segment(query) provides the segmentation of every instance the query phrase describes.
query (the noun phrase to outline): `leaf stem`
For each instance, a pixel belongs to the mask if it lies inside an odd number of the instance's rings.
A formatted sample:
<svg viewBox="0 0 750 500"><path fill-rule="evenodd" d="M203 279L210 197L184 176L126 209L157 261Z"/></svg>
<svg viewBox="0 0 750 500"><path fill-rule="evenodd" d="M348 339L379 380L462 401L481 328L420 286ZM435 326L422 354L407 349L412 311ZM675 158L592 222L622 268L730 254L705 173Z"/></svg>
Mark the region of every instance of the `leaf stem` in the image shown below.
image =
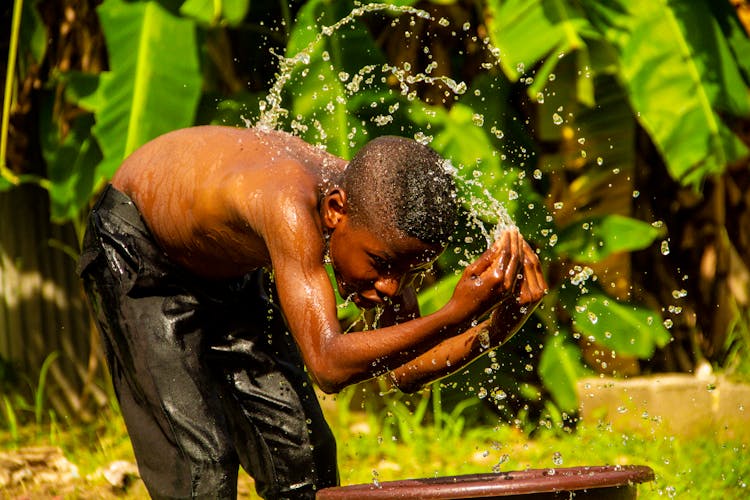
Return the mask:
<svg viewBox="0 0 750 500"><path fill-rule="evenodd" d="M6 161L8 131L9 125L12 93L15 81L15 64L17 55L21 16L23 5L23 0L15 0L14 5L8 56L8 62L6 70L6 78L3 105L2 120L0 131L0 175L16 186L19 182L19 178L8 167Z"/></svg>

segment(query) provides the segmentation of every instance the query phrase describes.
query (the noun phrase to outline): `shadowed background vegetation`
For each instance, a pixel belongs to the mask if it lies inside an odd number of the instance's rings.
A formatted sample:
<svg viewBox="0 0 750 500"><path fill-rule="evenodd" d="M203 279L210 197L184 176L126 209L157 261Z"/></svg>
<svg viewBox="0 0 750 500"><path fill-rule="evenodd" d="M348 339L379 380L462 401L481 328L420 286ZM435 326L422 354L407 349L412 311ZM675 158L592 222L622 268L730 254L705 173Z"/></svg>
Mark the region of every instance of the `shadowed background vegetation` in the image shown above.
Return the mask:
<svg viewBox="0 0 750 500"><path fill-rule="evenodd" d="M445 0L392 2L388 9L351 1L165 0L17 0L3 4L2 52L6 54L0 157L0 383L3 397L0 424L10 429L19 422L61 418L87 419L112 401L97 338L74 270L87 209L125 156L149 139L176 128L211 123L244 127L264 116L264 122L294 133L347 159L369 138L390 133L419 139L450 159L462 178L467 220L493 196L504 204L525 236L539 251L552 291L514 340L433 388L434 397L455 408L470 397L483 403L470 406L492 418L571 421L576 411L575 379L590 372L624 376L667 371L692 372L701 365L747 378L750 341L750 168L750 52L746 2L703 0ZM448 297L462 265L488 245L479 225L460 226L454 244L424 280L420 301L425 312L440 306ZM343 308L342 322L358 320L358 312ZM491 210L480 214L487 224L496 222Z"/></svg>

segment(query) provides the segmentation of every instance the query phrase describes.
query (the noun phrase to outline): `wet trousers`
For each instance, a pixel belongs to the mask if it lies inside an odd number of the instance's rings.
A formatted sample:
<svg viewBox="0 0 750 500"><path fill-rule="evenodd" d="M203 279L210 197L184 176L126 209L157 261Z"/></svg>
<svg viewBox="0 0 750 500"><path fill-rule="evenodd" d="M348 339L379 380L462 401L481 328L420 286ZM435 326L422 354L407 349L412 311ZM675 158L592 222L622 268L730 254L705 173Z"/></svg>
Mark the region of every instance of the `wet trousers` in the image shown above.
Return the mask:
<svg viewBox="0 0 750 500"><path fill-rule="evenodd" d="M90 214L79 269L101 336L114 388L133 446L140 473L152 498L236 498L239 464L254 478L258 493L265 498L312 499L317 489L338 484L334 438L326 423L297 348L276 305L268 298L272 290L262 270L234 280L214 281L196 277L171 262L157 244L130 198L110 186L105 191Z"/></svg>

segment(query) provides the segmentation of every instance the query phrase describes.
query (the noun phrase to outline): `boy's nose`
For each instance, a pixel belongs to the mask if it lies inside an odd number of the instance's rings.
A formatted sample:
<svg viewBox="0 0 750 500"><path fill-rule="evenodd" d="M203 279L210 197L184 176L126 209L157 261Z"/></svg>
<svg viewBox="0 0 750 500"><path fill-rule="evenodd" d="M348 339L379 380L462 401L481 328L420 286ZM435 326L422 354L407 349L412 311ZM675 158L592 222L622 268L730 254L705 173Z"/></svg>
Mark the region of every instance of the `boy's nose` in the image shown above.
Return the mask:
<svg viewBox="0 0 750 500"><path fill-rule="evenodd" d="M380 295L388 297L393 297L398 293L400 286L400 279L390 276L379 278L374 284L374 287Z"/></svg>

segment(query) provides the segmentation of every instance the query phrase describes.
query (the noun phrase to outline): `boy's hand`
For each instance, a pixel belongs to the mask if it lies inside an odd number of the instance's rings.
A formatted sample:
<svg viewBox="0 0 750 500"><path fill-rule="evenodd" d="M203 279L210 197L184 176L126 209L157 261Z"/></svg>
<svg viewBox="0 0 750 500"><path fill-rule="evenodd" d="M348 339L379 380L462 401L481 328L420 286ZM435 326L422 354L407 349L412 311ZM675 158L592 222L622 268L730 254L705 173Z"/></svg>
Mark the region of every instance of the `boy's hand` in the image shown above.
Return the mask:
<svg viewBox="0 0 750 500"><path fill-rule="evenodd" d="M528 246L516 229L509 229L504 232L499 240L495 241L493 245L464 270L463 274L457 285L450 303L463 315L469 318L479 316L495 305L514 295L516 291L516 283L523 268L525 257L524 246Z"/></svg>
<svg viewBox="0 0 750 500"><path fill-rule="evenodd" d="M509 340L531 314L547 292L548 286L543 275L539 258L528 244L524 241L522 278L518 280L517 285L518 291L515 297L508 298L500 304L492 313L489 329L492 345L499 345Z"/></svg>

